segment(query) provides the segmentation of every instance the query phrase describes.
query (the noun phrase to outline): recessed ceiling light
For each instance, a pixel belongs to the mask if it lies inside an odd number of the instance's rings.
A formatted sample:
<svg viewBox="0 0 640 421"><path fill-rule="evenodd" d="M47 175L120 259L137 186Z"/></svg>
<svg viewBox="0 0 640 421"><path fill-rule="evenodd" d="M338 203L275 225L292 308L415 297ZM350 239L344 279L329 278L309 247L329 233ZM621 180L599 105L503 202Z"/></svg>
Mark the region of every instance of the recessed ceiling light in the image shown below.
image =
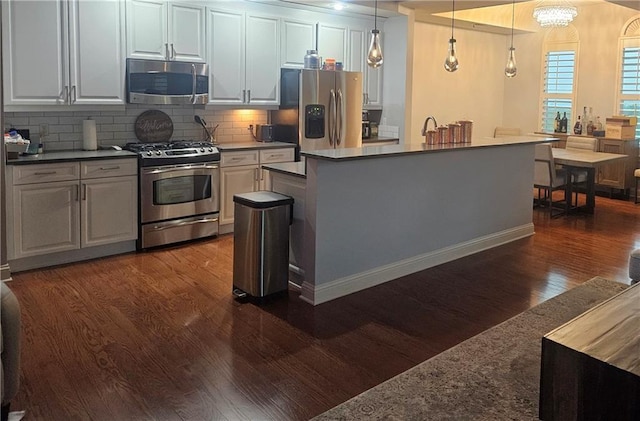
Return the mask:
<svg viewBox="0 0 640 421"><path fill-rule="evenodd" d="M332 7L333 7L334 10L339 11L343 10L346 7L344 3L339 2L335 2L337 3L334 3Z"/></svg>

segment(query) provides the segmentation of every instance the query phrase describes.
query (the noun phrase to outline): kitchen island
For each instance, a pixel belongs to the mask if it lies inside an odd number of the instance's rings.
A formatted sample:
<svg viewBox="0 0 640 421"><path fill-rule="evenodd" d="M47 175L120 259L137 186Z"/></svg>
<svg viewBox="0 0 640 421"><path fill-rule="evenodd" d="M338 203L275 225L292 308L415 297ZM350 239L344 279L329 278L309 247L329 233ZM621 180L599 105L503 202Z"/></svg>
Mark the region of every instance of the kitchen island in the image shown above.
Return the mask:
<svg viewBox="0 0 640 421"><path fill-rule="evenodd" d="M297 180L296 193L303 201L303 211L294 209L294 226L298 226L298 237L292 236L292 250L296 251L296 271L301 279L302 299L316 305L415 272L474 253L532 235L534 231L532 220L532 191L534 167L534 144L558 140L533 136L474 139L471 143L446 145L401 145L302 152L305 159L305 179L299 173L290 175L289 181ZM286 194L294 183L287 182L285 168L272 170L273 190ZM300 189L300 181L304 179L304 191Z"/></svg>

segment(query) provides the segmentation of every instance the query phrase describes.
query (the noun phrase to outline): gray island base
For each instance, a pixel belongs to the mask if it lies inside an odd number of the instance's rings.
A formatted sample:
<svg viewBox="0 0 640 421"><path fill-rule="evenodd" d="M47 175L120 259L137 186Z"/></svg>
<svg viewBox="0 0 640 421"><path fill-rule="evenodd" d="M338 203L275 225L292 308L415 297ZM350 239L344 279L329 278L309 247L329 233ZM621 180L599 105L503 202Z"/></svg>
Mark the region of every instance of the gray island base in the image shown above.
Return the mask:
<svg viewBox="0 0 640 421"><path fill-rule="evenodd" d="M431 267L532 235L534 231L532 220L532 194L535 144L558 140L536 136L520 136L509 138L482 138L466 144L446 145L388 146L302 152L306 159L306 180L298 172L287 175L283 168L272 172L274 190L286 194L291 192L286 186L296 185L291 249L296 263L295 272L301 283L301 299L316 305Z"/></svg>

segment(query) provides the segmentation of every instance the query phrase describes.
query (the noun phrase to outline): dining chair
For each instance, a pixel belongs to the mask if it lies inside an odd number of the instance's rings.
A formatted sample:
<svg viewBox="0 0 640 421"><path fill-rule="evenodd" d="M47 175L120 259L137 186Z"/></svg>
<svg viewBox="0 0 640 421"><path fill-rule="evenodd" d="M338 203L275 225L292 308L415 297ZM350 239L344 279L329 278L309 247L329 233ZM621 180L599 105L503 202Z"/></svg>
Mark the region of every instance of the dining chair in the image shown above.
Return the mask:
<svg viewBox="0 0 640 421"><path fill-rule="evenodd" d="M597 151L597 138L593 137L577 136L568 136L567 139L565 149L592 151ZM572 170L572 176L573 190L575 193L575 201L576 207L578 202L578 194L579 188L584 188L586 192L586 187L588 176L587 170Z"/></svg>
<svg viewBox="0 0 640 421"><path fill-rule="evenodd" d="M567 176L565 170L556 168L552 151L552 147L549 143L535 145L535 152L534 181L534 187L538 189L538 197L535 203L539 206L548 206L551 217L560 216L568 211L568 202L565 193L564 200L564 205L562 211L554 214L554 208L557 208L556 204L561 202L553 202L553 191L562 190L566 189Z"/></svg>
<svg viewBox="0 0 640 421"><path fill-rule="evenodd" d="M494 138L500 137L511 136L520 136L522 133L520 128L506 127L501 127L499 126L495 128L494 133Z"/></svg>

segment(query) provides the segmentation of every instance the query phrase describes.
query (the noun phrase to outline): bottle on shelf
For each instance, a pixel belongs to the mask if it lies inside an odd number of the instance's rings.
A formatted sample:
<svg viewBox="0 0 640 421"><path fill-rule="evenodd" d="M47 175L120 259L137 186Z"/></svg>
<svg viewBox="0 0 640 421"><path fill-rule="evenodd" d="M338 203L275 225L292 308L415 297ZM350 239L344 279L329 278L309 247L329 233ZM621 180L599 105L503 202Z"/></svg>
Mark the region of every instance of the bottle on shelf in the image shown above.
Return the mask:
<svg viewBox="0 0 640 421"><path fill-rule="evenodd" d="M566 112L564 112L564 114L561 120L561 133L567 133L568 129L568 120L566 114Z"/></svg>
<svg viewBox="0 0 640 421"><path fill-rule="evenodd" d="M554 123L554 131L555 133L559 133L561 130L561 118L560 113L558 110Z"/></svg>
<svg viewBox="0 0 640 421"><path fill-rule="evenodd" d="M577 120L574 126L574 134L578 135L582 134L582 127L581 116L579 116L578 115Z"/></svg>
<svg viewBox="0 0 640 421"><path fill-rule="evenodd" d="M592 120L589 120L588 125L587 123L587 128L586 133L588 136L592 136L593 134L594 128L595 126Z"/></svg>
<svg viewBox="0 0 640 421"><path fill-rule="evenodd" d="M603 126L600 120L600 116L597 116L596 121L596 126L595 130L600 131L602 131L603 130Z"/></svg>

